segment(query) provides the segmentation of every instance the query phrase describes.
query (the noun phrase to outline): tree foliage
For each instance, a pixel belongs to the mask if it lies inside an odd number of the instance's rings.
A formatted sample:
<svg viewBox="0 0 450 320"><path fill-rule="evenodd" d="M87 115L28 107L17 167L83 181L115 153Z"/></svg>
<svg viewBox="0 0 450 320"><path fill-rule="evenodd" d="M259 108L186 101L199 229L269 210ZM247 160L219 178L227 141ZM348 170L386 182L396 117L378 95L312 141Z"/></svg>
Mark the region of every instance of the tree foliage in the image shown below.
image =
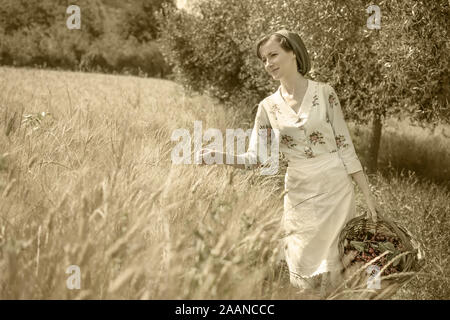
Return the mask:
<svg viewBox="0 0 450 320"><path fill-rule="evenodd" d="M104 32L105 13L100 0L79 0L75 1L61 0L3 0L0 9L0 24L5 35L13 35L19 32L28 32L34 29L41 29L50 31L56 28L66 29L66 20L68 16L66 10L69 5L78 5L82 10L83 29L90 38L99 38Z"/></svg>
<svg viewBox="0 0 450 320"><path fill-rule="evenodd" d="M126 12L120 3L115 3L119 15L99 0L5 0L0 7L0 65L27 66L39 66L87 71L96 71L126 73L161 77L165 77L170 71L155 41L147 42L140 42L132 37L125 39L119 35L120 13ZM66 11L68 6L73 4L80 7L81 15L81 30L72 30L67 28L66 23L69 16Z"/></svg>
<svg viewBox="0 0 450 320"><path fill-rule="evenodd" d="M174 8L175 6L174 0L137 0L128 5L124 10L122 20L120 24L121 26L121 34L127 39L130 37L135 37L140 42L146 42L157 39L159 25L156 16L158 11L162 10L164 5Z"/></svg>

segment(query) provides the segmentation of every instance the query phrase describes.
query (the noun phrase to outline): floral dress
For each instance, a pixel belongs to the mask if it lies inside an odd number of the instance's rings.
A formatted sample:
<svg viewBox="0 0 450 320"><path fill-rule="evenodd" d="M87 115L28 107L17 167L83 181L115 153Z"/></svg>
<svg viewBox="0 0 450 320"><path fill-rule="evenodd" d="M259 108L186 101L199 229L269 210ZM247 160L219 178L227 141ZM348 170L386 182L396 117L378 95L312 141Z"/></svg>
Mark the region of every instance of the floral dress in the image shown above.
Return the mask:
<svg viewBox="0 0 450 320"><path fill-rule="evenodd" d="M265 163L268 159L258 155L258 129L271 128L279 132L279 150L289 162L285 177L284 211L282 221L282 226L285 232L282 251L290 271L291 282L296 285L298 278L312 277L324 272L340 270L342 266L338 253L338 241L339 233L345 225L356 213L353 183L350 174L360 171L362 167L354 148L337 95L332 87L325 83L308 80L308 84L303 100L297 113L283 100L280 89L260 102L247 153L241 155L249 164L256 159L261 163Z"/></svg>

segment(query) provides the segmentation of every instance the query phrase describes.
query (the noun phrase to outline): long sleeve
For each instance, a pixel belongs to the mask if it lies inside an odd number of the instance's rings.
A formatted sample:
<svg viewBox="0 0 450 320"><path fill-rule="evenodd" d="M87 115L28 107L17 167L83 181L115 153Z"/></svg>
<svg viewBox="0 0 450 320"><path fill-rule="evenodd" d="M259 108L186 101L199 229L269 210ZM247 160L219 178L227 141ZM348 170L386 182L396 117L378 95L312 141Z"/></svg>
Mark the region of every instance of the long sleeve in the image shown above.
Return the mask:
<svg viewBox="0 0 450 320"><path fill-rule="evenodd" d="M237 157L241 158L240 162L245 164L246 169L253 169L256 165L260 163L264 164L270 158L268 155L267 150L258 150L263 147L260 142L270 141L270 130L267 130L267 141L262 135L260 129L266 129L271 128L270 121L266 111L261 102L258 106L257 112L255 118L254 125L252 130L248 148L246 153L238 155Z"/></svg>
<svg viewBox="0 0 450 320"><path fill-rule="evenodd" d="M349 175L362 170L362 166L356 153L342 110L339 100L335 91L329 84L326 85L327 113L328 117L334 132L337 150Z"/></svg>

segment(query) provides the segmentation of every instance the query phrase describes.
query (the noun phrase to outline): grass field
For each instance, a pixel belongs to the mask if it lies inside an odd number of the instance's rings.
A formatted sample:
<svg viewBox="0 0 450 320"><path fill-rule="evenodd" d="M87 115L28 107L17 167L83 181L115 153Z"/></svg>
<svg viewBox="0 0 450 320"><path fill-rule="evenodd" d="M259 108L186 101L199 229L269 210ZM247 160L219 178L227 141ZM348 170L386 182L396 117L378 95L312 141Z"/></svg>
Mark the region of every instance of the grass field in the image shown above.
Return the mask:
<svg viewBox="0 0 450 320"><path fill-rule="evenodd" d="M283 172L275 176L264 176L224 166L171 165L170 154L175 143L169 140L174 129L185 128L193 133L193 120L203 120L203 128L249 128L239 116L204 96L186 96L178 85L169 81L120 76L20 69L0 68L0 299L284 299L313 298L296 294L276 271L278 227L282 212ZM398 292L392 299L450 299L450 193L440 185L420 180L416 175L391 169L383 175L371 176L370 181L374 194L389 216L406 226L422 243L427 258L425 268ZM68 290L66 269L72 265L80 266L81 290ZM411 158L411 152L422 153L425 144L408 145L408 149L391 148L398 158ZM446 150L428 143L428 147L444 159ZM357 189L357 207L361 212L365 209L362 194ZM364 132L355 141L363 144ZM410 142L419 139L409 135Z"/></svg>

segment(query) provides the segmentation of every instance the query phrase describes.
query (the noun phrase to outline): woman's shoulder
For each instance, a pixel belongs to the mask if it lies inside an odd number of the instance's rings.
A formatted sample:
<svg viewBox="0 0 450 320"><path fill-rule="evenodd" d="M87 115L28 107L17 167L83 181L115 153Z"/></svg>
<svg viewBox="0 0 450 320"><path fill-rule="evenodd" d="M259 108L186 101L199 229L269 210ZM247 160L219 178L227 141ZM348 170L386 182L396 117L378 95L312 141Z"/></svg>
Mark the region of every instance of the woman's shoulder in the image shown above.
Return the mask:
<svg viewBox="0 0 450 320"><path fill-rule="evenodd" d="M276 104L276 95L278 91L278 88L276 91L269 95L259 102L259 106L266 109L267 111L271 109L269 108Z"/></svg>
<svg viewBox="0 0 450 320"><path fill-rule="evenodd" d="M318 81L314 81L318 89L324 96L328 96L336 94L335 93L335 91L333 87L330 83L326 82Z"/></svg>
<svg viewBox="0 0 450 320"><path fill-rule="evenodd" d="M329 84L330 83L319 81L313 81L313 83L315 83L319 89L323 90L327 92L333 87Z"/></svg>

